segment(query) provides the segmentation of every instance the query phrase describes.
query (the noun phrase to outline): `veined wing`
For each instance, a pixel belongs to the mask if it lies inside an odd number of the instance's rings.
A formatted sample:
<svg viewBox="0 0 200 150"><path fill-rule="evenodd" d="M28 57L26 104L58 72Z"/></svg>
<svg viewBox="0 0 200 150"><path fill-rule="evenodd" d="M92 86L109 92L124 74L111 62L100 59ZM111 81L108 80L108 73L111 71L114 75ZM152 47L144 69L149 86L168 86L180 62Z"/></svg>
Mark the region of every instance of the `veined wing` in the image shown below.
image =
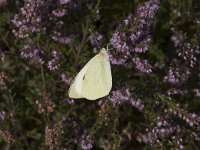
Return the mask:
<svg viewBox="0 0 200 150"><path fill-rule="evenodd" d="M99 98L103 97L109 94L110 90L111 90L112 84L111 69L109 60L104 55L100 53L96 57L93 61L92 64L90 64L83 78L81 89L81 95L87 99L91 100L95 100Z"/></svg>
<svg viewBox="0 0 200 150"><path fill-rule="evenodd" d="M81 70L77 75L73 81L68 92L70 98L83 98L83 96L81 94L81 89L83 78L83 77L85 74L88 68L93 61L97 56L94 56Z"/></svg>

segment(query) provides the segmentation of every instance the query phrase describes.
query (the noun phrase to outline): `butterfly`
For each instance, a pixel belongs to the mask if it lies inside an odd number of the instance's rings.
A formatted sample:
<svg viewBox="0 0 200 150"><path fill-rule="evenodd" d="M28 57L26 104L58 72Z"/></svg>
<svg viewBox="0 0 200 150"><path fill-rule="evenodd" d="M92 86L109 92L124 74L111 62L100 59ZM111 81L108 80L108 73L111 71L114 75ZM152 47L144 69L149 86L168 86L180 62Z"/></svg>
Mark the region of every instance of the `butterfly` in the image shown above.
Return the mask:
<svg viewBox="0 0 200 150"><path fill-rule="evenodd" d="M108 95L111 90L112 86L112 82L111 67L110 65L108 53L107 54L108 49L102 48L99 53L90 60L81 70L77 75L71 85L68 92L70 98L74 98L76 99L81 98L85 98L89 100L95 100Z"/></svg>

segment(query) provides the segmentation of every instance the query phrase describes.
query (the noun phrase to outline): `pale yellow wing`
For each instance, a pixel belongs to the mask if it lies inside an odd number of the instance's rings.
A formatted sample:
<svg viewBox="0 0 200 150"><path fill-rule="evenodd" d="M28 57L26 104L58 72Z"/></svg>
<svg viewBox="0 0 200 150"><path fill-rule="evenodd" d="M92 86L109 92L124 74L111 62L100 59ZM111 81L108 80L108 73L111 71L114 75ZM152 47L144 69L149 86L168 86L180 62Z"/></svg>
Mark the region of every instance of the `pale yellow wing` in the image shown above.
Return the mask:
<svg viewBox="0 0 200 150"><path fill-rule="evenodd" d="M77 75L73 81L69 89L68 93L70 98L83 98L83 96L81 94L81 89L83 78L83 77L85 74L88 68L93 61L97 56L94 56L81 70Z"/></svg>
<svg viewBox="0 0 200 150"><path fill-rule="evenodd" d="M103 49L94 59L87 69L87 70L83 78L81 89L81 95L87 99L90 100L95 100L99 98L103 97L109 94L110 91L112 86L112 80L110 63L108 59L108 57L107 52Z"/></svg>

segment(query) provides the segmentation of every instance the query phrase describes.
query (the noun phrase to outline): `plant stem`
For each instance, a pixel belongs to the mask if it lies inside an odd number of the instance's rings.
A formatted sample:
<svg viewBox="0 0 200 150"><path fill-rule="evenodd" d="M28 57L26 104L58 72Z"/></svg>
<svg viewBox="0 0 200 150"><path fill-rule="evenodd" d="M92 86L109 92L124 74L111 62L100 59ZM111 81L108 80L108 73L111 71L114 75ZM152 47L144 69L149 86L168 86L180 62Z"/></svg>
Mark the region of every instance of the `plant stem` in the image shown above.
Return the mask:
<svg viewBox="0 0 200 150"><path fill-rule="evenodd" d="M44 75L44 72L42 64L40 65L41 69L41 74L42 78L43 90L46 91L46 87Z"/></svg>

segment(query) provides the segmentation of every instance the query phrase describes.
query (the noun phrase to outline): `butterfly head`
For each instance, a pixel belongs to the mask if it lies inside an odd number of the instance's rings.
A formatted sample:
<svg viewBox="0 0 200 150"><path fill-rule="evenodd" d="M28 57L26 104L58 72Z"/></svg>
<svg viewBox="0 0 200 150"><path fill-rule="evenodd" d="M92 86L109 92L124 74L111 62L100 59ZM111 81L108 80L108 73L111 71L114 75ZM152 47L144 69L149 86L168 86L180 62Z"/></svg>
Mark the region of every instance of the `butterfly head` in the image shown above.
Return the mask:
<svg viewBox="0 0 200 150"><path fill-rule="evenodd" d="M103 47L100 51L100 54L107 58L109 58L108 55L107 50L104 48Z"/></svg>

